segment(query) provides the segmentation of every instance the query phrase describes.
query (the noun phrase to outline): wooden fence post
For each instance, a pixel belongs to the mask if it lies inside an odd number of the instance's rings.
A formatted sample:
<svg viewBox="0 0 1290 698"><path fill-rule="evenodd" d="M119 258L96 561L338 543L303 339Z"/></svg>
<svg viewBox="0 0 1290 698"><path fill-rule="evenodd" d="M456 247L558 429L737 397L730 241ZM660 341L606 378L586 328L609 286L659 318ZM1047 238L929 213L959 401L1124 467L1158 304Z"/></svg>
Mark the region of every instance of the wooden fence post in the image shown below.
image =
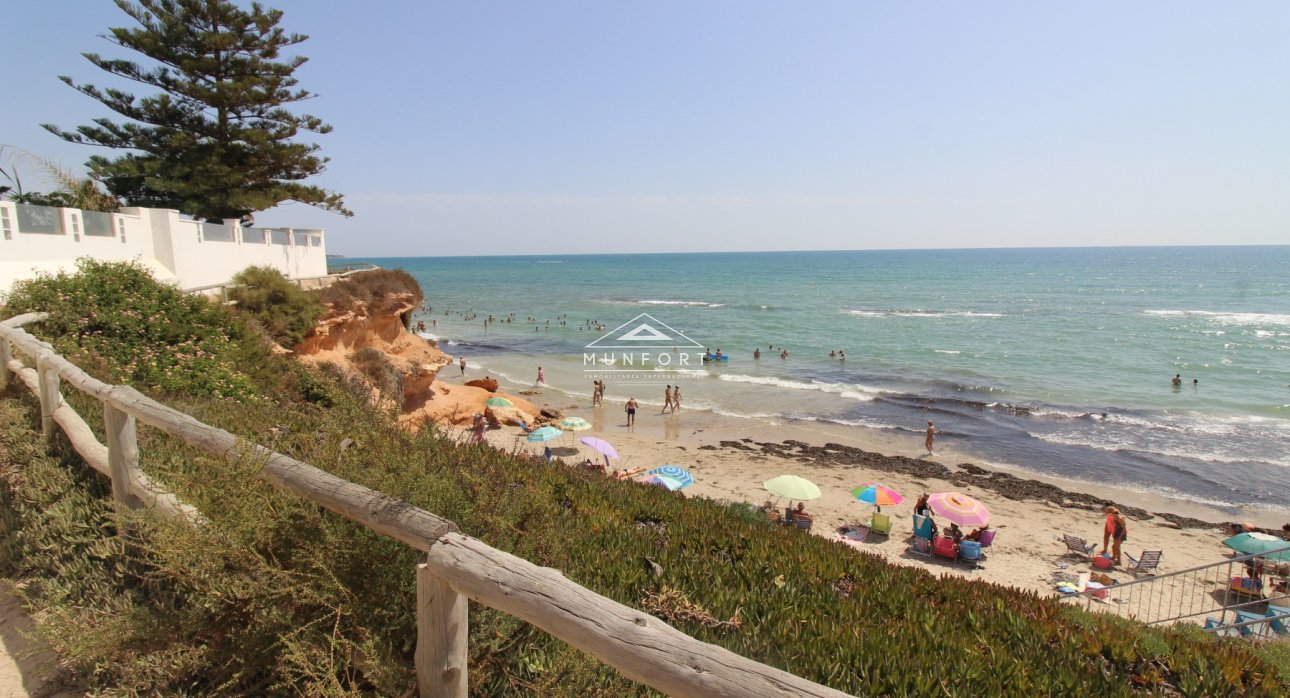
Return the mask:
<svg viewBox="0 0 1290 698"><path fill-rule="evenodd" d="M136 432L136 418L118 409L109 402L103 401L103 408L108 450L108 463L114 500L132 508L138 508L141 502L130 493L130 485L138 468L138 452Z"/></svg>
<svg viewBox="0 0 1290 698"><path fill-rule="evenodd" d="M10 380L11 372L8 367L9 363L12 359L12 346L9 340L0 338L0 390L7 388Z"/></svg>
<svg viewBox="0 0 1290 698"><path fill-rule="evenodd" d="M61 405L60 378L56 371L48 367L46 358L42 355L37 357L37 372L39 383L39 398L41 410L41 418L42 434L48 439L53 437L55 424L53 416L54 411Z"/></svg>
<svg viewBox="0 0 1290 698"><path fill-rule="evenodd" d="M430 570L426 564L419 564L416 569L417 607L417 641L414 658L420 698L467 698L468 622L468 598L458 593Z"/></svg>

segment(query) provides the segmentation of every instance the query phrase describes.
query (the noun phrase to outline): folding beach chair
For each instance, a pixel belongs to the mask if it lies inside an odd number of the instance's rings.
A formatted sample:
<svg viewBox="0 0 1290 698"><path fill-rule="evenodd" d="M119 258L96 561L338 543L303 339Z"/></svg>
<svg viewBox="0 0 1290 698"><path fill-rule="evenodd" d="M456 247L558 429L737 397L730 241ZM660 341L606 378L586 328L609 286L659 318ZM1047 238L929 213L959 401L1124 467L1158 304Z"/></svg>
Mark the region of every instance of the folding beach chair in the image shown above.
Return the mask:
<svg viewBox="0 0 1290 698"><path fill-rule="evenodd" d="M1144 550L1140 558L1134 558L1131 554L1125 553L1130 563L1126 570L1133 573L1135 577L1145 574L1150 575L1155 575L1154 571L1159 564L1162 557L1162 550Z"/></svg>
<svg viewBox="0 0 1290 698"><path fill-rule="evenodd" d="M1068 549L1068 554L1078 554L1085 557L1091 557L1096 547L1096 543L1088 544L1080 537L1064 534L1063 540Z"/></svg>
<svg viewBox="0 0 1290 698"><path fill-rule="evenodd" d="M880 513L874 513L871 518L868 527L871 532L884 535L889 535L892 529L892 521L888 515Z"/></svg>

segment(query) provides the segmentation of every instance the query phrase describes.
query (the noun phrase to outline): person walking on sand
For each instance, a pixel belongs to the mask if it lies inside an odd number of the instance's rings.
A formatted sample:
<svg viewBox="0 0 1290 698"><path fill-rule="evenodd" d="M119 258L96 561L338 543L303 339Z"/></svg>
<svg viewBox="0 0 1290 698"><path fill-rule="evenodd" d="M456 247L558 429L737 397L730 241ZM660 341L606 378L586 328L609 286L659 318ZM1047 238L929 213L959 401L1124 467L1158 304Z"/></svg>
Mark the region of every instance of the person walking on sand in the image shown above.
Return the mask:
<svg viewBox="0 0 1290 698"><path fill-rule="evenodd" d="M601 405L601 396L600 379L593 380L593 388L592 403L593 407Z"/></svg>
<svg viewBox="0 0 1290 698"><path fill-rule="evenodd" d="M635 416L638 404L634 397L629 397L629 399L625 405L625 409L627 416L627 427L633 427L635 423Z"/></svg>
<svg viewBox="0 0 1290 698"><path fill-rule="evenodd" d="M466 371L467 362L463 354L462 356L459 356L459 360L460 372L463 377Z"/></svg>
<svg viewBox="0 0 1290 698"><path fill-rule="evenodd" d="M929 454L933 453L934 438L937 431L934 425L933 421L929 420L927 423L925 442L925 448Z"/></svg>
<svg viewBox="0 0 1290 698"><path fill-rule="evenodd" d="M673 407L672 412L674 413L681 408L681 390L679 384L673 388L673 398L672 403Z"/></svg>
<svg viewBox="0 0 1290 698"><path fill-rule="evenodd" d="M546 385L544 371L540 365L537 369L537 374L536 385Z"/></svg>
<svg viewBox="0 0 1290 698"><path fill-rule="evenodd" d="M661 415L673 407L673 392L672 387L670 384L665 387L665 402L660 412Z"/></svg>

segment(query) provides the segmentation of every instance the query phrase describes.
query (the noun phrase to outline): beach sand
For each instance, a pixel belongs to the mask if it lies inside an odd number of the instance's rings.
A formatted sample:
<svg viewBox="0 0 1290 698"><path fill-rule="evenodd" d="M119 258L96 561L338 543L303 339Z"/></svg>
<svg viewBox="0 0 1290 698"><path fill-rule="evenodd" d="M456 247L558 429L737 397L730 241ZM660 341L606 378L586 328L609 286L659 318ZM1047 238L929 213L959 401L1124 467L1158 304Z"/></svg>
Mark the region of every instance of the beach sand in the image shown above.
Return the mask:
<svg viewBox="0 0 1290 698"><path fill-rule="evenodd" d="M600 456L577 443L578 436L599 436L614 445L621 456L611 464L615 468L648 468L670 463L689 468L697 482L684 490L684 495L760 505L773 498L761 483L782 474L798 475L817 483L823 496L806 504L814 519L812 533L834 539L838 527L867 521L874 507L856 501L849 491L864 483L881 482L906 497L902 504L882 508L895 523L890 537L870 533L865 542L839 546L839 554L851 554L851 549L878 555L895 564L922 568L935 575L953 575L1055 595L1054 574L1093 571L1089 561L1070 556L1060 537L1069 533L1101 546L1103 525L1102 500L1114 501L1128 515L1128 539L1122 551L1137 556L1145 549L1162 549L1161 573L1227 560L1231 552L1220 544L1227 534L1216 525L1231 515L1182 501L1030 475L996 464L973 462L950 448L927 455L920 436L892 434L875 430L730 417L699 410L664 416L645 408L629 431L621 405L611 399L599 409L550 391L518 389L535 404L545 403L589 420L594 428L551 442L556 454L572 464ZM920 494L955 490L979 499L990 508L996 539L980 567L908 552L913 504ZM488 441L497 448L541 453L542 444L526 444L515 428L490 431ZM1121 584L1135 578L1119 566L1108 573ZM1254 521L1262 527L1279 528L1282 521Z"/></svg>

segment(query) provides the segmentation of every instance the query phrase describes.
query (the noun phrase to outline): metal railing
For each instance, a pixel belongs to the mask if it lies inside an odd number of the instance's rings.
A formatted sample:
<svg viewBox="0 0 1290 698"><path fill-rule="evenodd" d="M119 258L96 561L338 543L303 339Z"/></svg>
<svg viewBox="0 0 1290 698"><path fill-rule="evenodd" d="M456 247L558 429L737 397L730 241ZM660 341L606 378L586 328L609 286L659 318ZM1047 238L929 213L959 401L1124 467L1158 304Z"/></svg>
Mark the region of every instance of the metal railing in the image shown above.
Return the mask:
<svg viewBox="0 0 1290 698"><path fill-rule="evenodd" d="M1239 611L1266 612L1268 605L1290 599L1284 577L1279 584L1269 584L1246 575L1247 564L1264 566L1266 557L1290 553L1290 542L1285 547L1256 554L1241 555L1212 563L1102 587L1086 589L1068 598L1082 599L1088 610L1106 612L1152 625L1191 620L1202 622L1204 617L1216 614L1217 626L1205 629L1210 632L1231 628L1262 626L1264 631L1279 617L1273 616L1250 620L1228 623L1227 619ZM1272 586L1272 594L1264 594L1267 586Z"/></svg>
<svg viewBox="0 0 1290 698"><path fill-rule="evenodd" d="M328 263L327 268L329 274L345 274L363 271L377 270L381 268L374 264L366 262L349 262L345 263Z"/></svg>

